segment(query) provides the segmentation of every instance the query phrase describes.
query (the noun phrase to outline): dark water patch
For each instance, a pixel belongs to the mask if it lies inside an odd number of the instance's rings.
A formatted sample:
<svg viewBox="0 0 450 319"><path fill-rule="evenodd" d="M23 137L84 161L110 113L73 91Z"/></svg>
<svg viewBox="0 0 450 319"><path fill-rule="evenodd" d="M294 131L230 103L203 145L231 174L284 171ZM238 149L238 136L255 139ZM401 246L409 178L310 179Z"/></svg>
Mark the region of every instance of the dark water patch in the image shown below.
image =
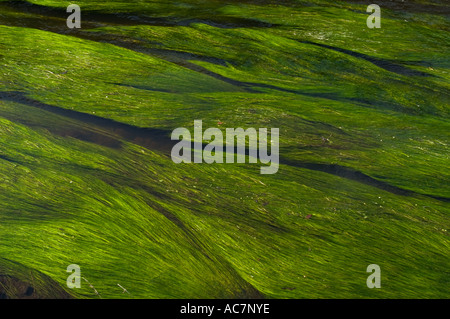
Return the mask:
<svg viewBox="0 0 450 319"><path fill-rule="evenodd" d="M396 195L407 196L424 196L433 198L445 202L450 202L450 198L424 194L394 186L382 181L378 180L352 168L334 164L306 163L280 158L280 163L295 167L299 167L317 171L323 172L358 182L389 192Z"/></svg>
<svg viewBox="0 0 450 319"><path fill-rule="evenodd" d="M40 272L8 259L0 258L0 299L72 299L73 297L62 288L58 283L48 276Z"/></svg>
<svg viewBox="0 0 450 319"><path fill-rule="evenodd" d="M107 135L95 132L88 129L81 129L78 127L73 127L75 128L54 130L47 128L51 133L57 134L63 137L70 137L84 141L94 143L98 145L109 147L109 148L120 149L122 145L120 141Z"/></svg>
<svg viewBox="0 0 450 319"><path fill-rule="evenodd" d="M200 23L208 25L213 27L225 29L244 28L270 28L279 26L278 24L274 24L266 22L259 20L243 18L227 16L222 16L219 15L215 16L210 16L209 18L201 19L189 19L181 20L176 24L179 26L188 26L193 23Z"/></svg>
<svg viewBox="0 0 450 319"><path fill-rule="evenodd" d="M168 61L191 70L211 77L237 87L248 93L261 93L261 89L266 90L274 90L280 92L301 95L316 98L326 99L356 104L364 107L377 108L385 108L390 110L401 111L402 113L415 114L413 110L406 109L400 105L386 102L379 102L375 103L369 99L349 97L345 97L337 93L327 92L314 92L296 89L284 88L279 86L262 83L235 80L212 71L206 68L187 61L182 61L182 62L165 57L160 57L165 59Z"/></svg>
<svg viewBox="0 0 450 319"><path fill-rule="evenodd" d="M188 26L193 23L201 23L220 28L270 28L276 25L259 20L235 17L217 15L210 12L207 18L193 18L187 19L180 17L153 17L134 12L128 12L108 13L91 10L82 10L82 28L99 24L106 25L113 25L132 26L141 25L164 26ZM60 19L64 19L64 23L63 28L65 25L65 21L69 15L64 8L48 7L43 5L35 4L20 0L18 1L8 1L0 3L0 7L11 9L29 14L38 15Z"/></svg>
<svg viewBox="0 0 450 319"><path fill-rule="evenodd" d="M34 288L28 284L31 284L18 279L14 277L9 276L0 274L0 299L35 299L38 297L34 295Z"/></svg>
<svg viewBox="0 0 450 319"><path fill-rule="evenodd" d="M171 141L168 131L157 129L136 127L131 125L122 123L90 114L75 111L58 107L38 101L28 97L22 92L0 92L0 99L19 103L40 109L75 120L80 121L85 124L96 126L106 131L111 135L137 144L152 149L164 151L170 151L175 142Z"/></svg>
<svg viewBox="0 0 450 319"><path fill-rule="evenodd" d="M24 125L33 129L42 129L59 136L64 137L71 137L80 140L115 149L119 149L122 147L122 143L119 139L99 130L97 130L93 127L88 127L81 123L75 123L66 119L68 118L51 118L56 115L51 112L50 117L43 118L38 115L34 117L35 113L28 114L25 109L21 111L25 112L21 116L4 112L0 112L0 116L14 122ZM13 101L15 97L7 98L4 94L0 92L0 100L8 100ZM25 101L19 97L15 102L18 102L29 106L30 101Z"/></svg>
<svg viewBox="0 0 450 319"><path fill-rule="evenodd" d="M298 167L329 174L368 185L391 193L396 195L407 196L424 196L436 199L437 200L445 202L450 202L450 198L431 195L429 194L424 194L409 190L404 189L376 179L359 171L352 168L335 164L307 163L280 157L279 159L279 163L293 167ZM247 147L244 150L247 157L252 153L258 154L258 150L252 150ZM238 154L240 151L236 145L232 150L233 154ZM204 149L207 143L202 143L202 149ZM194 158L194 151L192 151L191 158ZM226 149L224 146L224 151L226 154Z"/></svg>
<svg viewBox="0 0 450 319"><path fill-rule="evenodd" d="M17 10L8 5L8 2L0 2L0 25L15 27L23 27L53 32L65 35L74 34L80 31L77 29L69 29L66 24L66 20L70 13L62 13L58 15L41 15L38 13L30 13L29 10ZM82 28L91 29L107 26L105 24L97 22L86 21L82 20Z"/></svg>
<svg viewBox="0 0 450 319"><path fill-rule="evenodd" d="M450 6L448 1L428 1L425 3L419 3L418 1L410 0L387 0L381 0L376 2L381 8L385 8L394 11L400 12L421 13L426 13L446 16L450 15ZM367 6L375 2L371 0L360 0L362 1L351 0L350 3L359 4L363 4Z"/></svg>
<svg viewBox="0 0 450 319"><path fill-rule="evenodd" d="M152 42L145 40L140 40L138 42L124 36L107 34L108 33L98 32L79 31L73 34L73 35L80 38L93 41L112 44L121 47L137 52L143 53L154 56L173 63L183 63L186 61L193 60L211 63L222 66L226 66L233 63L220 58L182 51L170 49L158 48L152 48L147 45L163 45L160 43Z"/></svg>
<svg viewBox="0 0 450 319"><path fill-rule="evenodd" d="M446 202L450 202L450 198L441 196L437 196L433 195L423 194L423 196L431 197L431 198L441 201Z"/></svg>
<svg viewBox="0 0 450 319"><path fill-rule="evenodd" d="M83 39L103 43L107 43L138 52L143 53L157 57L173 63L183 65L185 61L194 60L211 63L222 66L226 66L233 63L220 58L182 51L162 48L150 48L149 45L162 45L162 43L154 41L150 41L145 39L137 39L139 42L134 39L121 35L109 34L102 32L85 31L82 29L71 29L67 28L65 18L54 18L44 19L41 17L32 15L19 18L3 15L0 11L0 24L8 26L19 27L25 27L52 32L63 35L68 35L77 37ZM93 29L107 25L83 20L83 29ZM0 8L3 6L0 1Z"/></svg>
<svg viewBox="0 0 450 319"><path fill-rule="evenodd" d="M352 180L384 190L397 195L408 196L412 196L414 192L406 190L400 188L375 179L365 174L351 168L339 165L333 164L305 163L283 159L279 162L285 164L292 166L304 168L312 170L324 172L330 174Z"/></svg>
<svg viewBox="0 0 450 319"><path fill-rule="evenodd" d="M186 226L177 216L151 199L145 199L148 206L156 210L173 223L185 234L185 237L191 245L197 249L207 259L214 263L219 263L231 276L237 280L241 287L241 290L234 292L234 298L253 299L263 299L264 295L252 285L244 279L226 259L212 250L208 244L205 244L191 228Z"/></svg>
<svg viewBox="0 0 450 319"><path fill-rule="evenodd" d="M0 153L0 160L8 161L8 162L16 164L21 164L21 163L8 157L9 156L1 155Z"/></svg>
<svg viewBox="0 0 450 319"><path fill-rule="evenodd" d="M134 176L130 176L127 171L120 171L120 173L116 173L105 171L100 171L91 167L84 167L85 171L90 175L104 182L114 188L119 189L122 187L127 187L135 189L144 191L152 196L152 198L156 198L162 201L169 201L173 198L163 191L158 191L157 188L150 186L147 184L140 181L138 177ZM166 217L172 220L172 218L169 218L169 213ZM179 227L178 222L175 222ZM77 164L74 168L79 166Z"/></svg>
<svg viewBox="0 0 450 319"><path fill-rule="evenodd" d="M261 93L260 89L267 90L274 90L280 92L301 95L316 98L326 99L356 104L364 107L377 108L384 108L410 114L416 114L416 112L405 108L400 105L381 101L375 103L369 99L350 97L344 97L338 93L328 92L314 92L296 89L285 88L278 86L269 84L237 80L224 76L199 65L190 62L185 59L189 56L184 55L183 57L175 55L160 52L140 46L135 45L131 47L121 42L120 46L139 52L152 55L190 70L199 73L209 76L215 79L232 85L240 89L245 92L252 93ZM151 87L119 83L116 85L129 86L139 89L169 93L173 91L157 89ZM201 60L213 63L219 61L212 61L207 57Z"/></svg>
<svg viewBox="0 0 450 319"><path fill-rule="evenodd" d="M153 88L148 86L136 85L127 84L121 83L109 83L111 84L120 86L125 87L133 88L141 90L152 91L156 92L169 93L176 93L176 91L175 90L163 89Z"/></svg>
<svg viewBox="0 0 450 319"><path fill-rule="evenodd" d="M137 127L127 124L89 114L61 108L40 102L27 97L21 92L0 92L0 99L8 100L36 107L44 110L89 124L98 126L112 134L126 140L149 149L159 151L169 156L173 147L179 141L172 141L170 137L171 132L167 130ZM438 200L446 202L450 201L448 197L439 197L431 195L419 193L397 187L371 177L363 173L348 167L341 166L336 164L329 164L307 163L280 158L280 163L294 167L298 167L323 172L358 182L390 192L397 195L408 196L414 196L419 195L431 197ZM238 150L236 146L233 150L234 154L237 154ZM248 155L250 150L246 147L245 151ZM202 144L202 149L207 145L208 144Z"/></svg>
<svg viewBox="0 0 450 319"><path fill-rule="evenodd" d="M191 53L182 51L160 48L151 48L146 45L150 41L141 41L137 42L124 36L106 34L102 32L93 32L74 29L68 29L65 24L66 14L64 11L64 21L53 22L45 19L33 17L29 20L17 19L12 19L7 21L6 25L23 26L49 31L65 35L71 35L80 38L98 42L107 43L156 57L196 72L201 73L237 87L249 93L261 93L260 89L268 89L286 93L298 94L308 96L342 101L345 102L357 102L365 105L372 105L371 101L355 98L345 98L336 93L324 92L308 92L300 90L285 88L274 85L252 82L235 80L219 74L199 65L190 62L191 59L223 66L234 63L220 58ZM432 76L423 72L415 71L389 61L372 57L352 51L316 43L309 41L298 41L305 43L324 47L365 59L381 67L401 73L405 75L419 75ZM13 1L8 3L20 3L27 7L31 5L24 1ZM386 108L404 110L399 106L387 105ZM140 89L152 90L164 92L165 91L142 86ZM101 25L91 25L92 29ZM39 6L40 10L48 7Z"/></svg>
<svg viewBox="0 0 450 319"><path fill-rule="evenodd" d="M227 61L218 58L184 52L173 50L149 48L146 46L136 43L132 43L115 38L108 38L108 36L103 34L96 34L93 32L78 32L75 36L93 41L109 43L114 45L138 52L150 55L159 58L195 72L201 73L221 81L238 87L248 92L261 93L251 88L256 87L274 89L286 92L295 93L297 92L295 90L283 89L275 86L264 84L240 81L223 76L204 67L191 62L188 60L198 60L224 66L227 66ZM151 88L146 88L144 89L155 90Z"/></svg>
<svg viewBox="0 0 450 319"><path fill-rule="evenodd" d="M226 61L226 60L214 57L197 54L186 52L174 50L154 48L148 48L147 51L151 54L163 58L163 59L169 56L173 59L177 59L185 61L196 60L210 63L222 66L227 66L229 62ZM234 63L229 63L232 64Z"/></svg>
<svg viewBox="0 0 450 319"><path fill-rule="evenodd" d="M116 35L106 34L102 32L95 32L72 29L68 29L65 24L65 20L57 21L33 17L31 20L23 19L11 19L7 21L6 25L23 26L45 30L65 35L71 35L80 38L98 42L107 43L156 57L175 64L181 67L203 74L232 85L245 92L252 93L261 93L261 89L266 90L274 90L285 93L296 94L317 98L321 98L356 104L363 107L368 107L377 109L382 108L410 114L416 114L420 113L418 110L404 107L401 105L384 101L379 101L375 102L368 99L360 98L345 97L337 93L327 92L314 92L280 87L275 85L236 80L219 74L189 61L196 60L223 66L234 63L219 58L175 50L160 48L150 48L147 44L156 44L150 41L142 40L138 42L121 35ZM426 73L410 69L395 62L373 57L353 51L313 42L296 40L302 43L314 45L330 49L364 59L372 63L389 71L404 75L434 76ZM159 89L146 86L135 86L135 88L166 93L171 93L172 91L163 89ZM414 61L405 63L417 65L427 65L426 61ZM18 1L18 3L28 3L24 1ZM92 25L93 28L101 25Z"/></svg>
<svg viewBox="0 0 450 319"><path fill-rule="evenodd" d="M131 26L140 25L171 26L176 25L176 22L164 17L149 17L131 13L104 13L96 11L82 10L82 28L89 28L110 25L116 25ZM66 24L66 20L70 13L67 13L65 8L51 7L18 0L20 1L8 1L0 3L0 8L12 10L30 15L39 16L38 18L42 19L43 17L50 18L55 18L59 20L58 27L61 28L67 28Z"/></svg>
<svg viewBox="0 0 450 319"><path fill-rule="evenodd" d="M409 76L434 77L434 75L419 71L411 69L399 64L395 61L374 57L364 54L360 53L350 50L310 41L302 40L293 40L297 41L301 43L313 45L349 55L354 57L363 59L381 68L386 70L400 75ZM411 62L417 65L423 65L427 62L421 61Z"/></svg>

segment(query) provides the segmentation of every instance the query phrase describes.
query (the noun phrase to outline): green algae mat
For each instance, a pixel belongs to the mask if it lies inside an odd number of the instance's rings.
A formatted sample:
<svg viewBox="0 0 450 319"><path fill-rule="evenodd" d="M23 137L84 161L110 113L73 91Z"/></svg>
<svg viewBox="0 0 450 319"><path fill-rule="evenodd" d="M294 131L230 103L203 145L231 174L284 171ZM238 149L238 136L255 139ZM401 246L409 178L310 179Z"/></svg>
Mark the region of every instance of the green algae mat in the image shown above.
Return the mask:
<svg viewBox="0 0 450 319"><path fill-rule="evenodd" d="M0 298L191 298L265 298L288 299L319 298L450 298L450 163L449 159L450 45L450 4L444 0L378 1L381 11L379 27L369 28L368 1L270 0L222 1L76 1L81 11L81 27L69 28L68 1L0 1ZM179 127L194 131L194 121L202 120L203 129L252 128L279 128L279 166L274 174L261 174L262 163L176 163L170 155L175 143L170 134ZM369 265L379 266L372 274Z"/></svg>

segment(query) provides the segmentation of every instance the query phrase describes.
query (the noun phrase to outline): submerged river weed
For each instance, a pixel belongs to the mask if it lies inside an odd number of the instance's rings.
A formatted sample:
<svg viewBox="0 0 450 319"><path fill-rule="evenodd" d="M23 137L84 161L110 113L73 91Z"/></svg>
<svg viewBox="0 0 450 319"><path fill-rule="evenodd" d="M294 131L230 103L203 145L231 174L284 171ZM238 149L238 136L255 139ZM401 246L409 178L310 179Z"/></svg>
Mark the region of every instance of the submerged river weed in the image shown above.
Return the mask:
<svg viewBox="0 0 450 319"><path fill-rule="evenodd" d="M79 27L68 28L68 21L76 22L67 9L71 2L55 0L0 1L0 298L439 298L450 297L449 247L450 163L449 159L450 39L449 5L444 1L379 1L379 18L366 1L285 0L205 1L75 1L81 10ZM197 140L192 129L184 137L187 154L196 155L196 145L208 161L175 164L170 154L181 138L171 140L174 129L190 127L201 118L207 137ZM260 136L226 149L226 128L254 129L261 136L259 128L278 129L277 151L261 150L259 142L274 145ZM213 133L222 134L223 149L213 149ZM276 169L276 174L260 174L263 169ZM257 144L260 164L255 165L255 148ZM225 164L207 164L221 157Z"/></svg>
<svg viewBox="0 0 450 319"><path fill-rule="evenodd" d="M193 143L191 143L191 132L186 128L176 128L171 135L171 140L182 140L172 147L171 156L172 160L176 163L205 163L209 164L216 163L235 163L245 163L247 154L249 163L257 163L258 159L264 164L269 164L269 166L260 168L261 174L274 174L278 171L279 163L279 128L272 128L269 136L267 128L259 128L258 131L254 128L242 129L244 128L226 128L225 135L225 141L222 131L218 128L208 128L203 132L202 120L194 120L194 130ZM203 148L203 140L210 142ZM268 151L268 144L270 144L270 155ZM248 150L246 150L246 142L248 141Z"/></svg>

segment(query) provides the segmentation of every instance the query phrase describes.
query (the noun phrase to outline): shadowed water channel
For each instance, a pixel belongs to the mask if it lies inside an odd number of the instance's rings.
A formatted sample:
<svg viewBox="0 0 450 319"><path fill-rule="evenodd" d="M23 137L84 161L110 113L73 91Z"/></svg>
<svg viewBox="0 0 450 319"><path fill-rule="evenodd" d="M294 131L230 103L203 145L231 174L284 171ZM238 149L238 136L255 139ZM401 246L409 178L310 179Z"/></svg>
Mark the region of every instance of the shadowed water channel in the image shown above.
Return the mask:
<svg viewBox="0 0 450 319"><path fill-rule="evenodd" d="M300 94L322 98L341 100L346 100L334 94L304 92L261 83L244 82L228 78L188 61L198 60L226 66L225 60L173 50L149 48L142 44L131 43L126 37L104 34L98 34L81 30L67 28L66 24L67 14L64 9L56 8L51 8L22 1L0 2L0 25L27 27L83 38L99 42L106 42L129 49L155 56L183 67L212 77L233 85L247 92L261 92L256 89L272 89L287 93ZM45 127L51 132L62 136L67 136L113 148L120 148L123 139L150 149L160 151L168 155L176 141L171 141L169 131L149 128L137 127L93 115L61 108L47 104L28 98L21 92L0 92L0 99L17 102L75 120L78 124L68 125L64 128ZM135 13L111 13L83 12L83 28L88 29L113 25L153 25L164 26L187 25L194 22L199 22L223 28L236 28L240 27L255 28L268 28L274 25L251 19L243 19L215 16L211 16L207 19L182 19L159 17L150 17ZM398 195L411 196L417 194L412 191L402 189L378 180L353 169L333 164L302 163L281 158L279 163L324 172L363 183ZM428 74L412 70L397 63L369 56L344 49L307 41L300 42L336 51L366 60L386 70L399 74L405 75L428 76ZM36 122L32 123L22 121L26 125L46 127L45 123ZM448 198L436 197L426 195L442 201L449 201ZM367 101L361 100L350 100L367 105ZM135 87L139 89L152 90L148 87ZM117 85L132 86L125 84L116 83Z"/></svg>
<svg viewBox="0 0 450 319"><path fill-rule="evenodd" d="M253 19L242 18L218 15L211 15L210 12L203 13L197 11L197 17L193 18L169 17L153 17L136 12L118 13L102 13L94 11L83 10L83 28L89 28L107 25L121 25L126 26L143 25L166 26L187 26L193 23L202 23L221 28L249 28L253 27L262 28L269 28L275 26L273 24ZM64 26L66 20L69 15L64 8L56 8L30 3L26 1L8 1L0 3L0 9L6 13L19 12L27 14L27 19L41 19L45 16L43 23L49 31L58 27L55 21L62 21ZM53 20L53 23L48 23L49 19ZM28 24L28 22L22 21L22 23Z"/></svg>
<svg viewBox="0 0 450 319"><path fill-rule="evenodd" d="M200 66L189 62L189 60L197 60L226 66L226 60L180 51L158 48L148 48L147 44L162 44L140 40L138 45L135 41L131 41L126 37L101 33L88 32L83 30L109 26L130 26L141 25L164 26L188 26L192 23L201 23L220 28L268 28L277 27L277 25L257 20L210 14L204 19L200 18L190 19L171 17L151 17L137 13L104 13L83 11L82 29L70 29L65 25L68 14L63 8L52 8L23 1L0 2L0 24L6 25L32 28L54 32L59 34L68 35L99 42L105 42L139 52L145 53L160 58L191 70L205 74L233 85L239 86L249 92L255 92L252 87L278 90L284 92L309 95L304 92L277 87L272 85L239 81L225 77ZM345 49L308 41L298 41L302 43L317 46L346 54L366 60L383 69L397 74L409 76L422 76L427 77L433 75L411 69L397 62L375 57ZM419 61L414 63L421 65L426 62Z"/></svg>
<svg viewBox="0 0 450 319"><path fill-rule="evenodd" d="M44 110L54 114L67 117L80 123L65 131L55 130L50 127L48 130L62 136L69 136L86 141L109 147L118 148L121 144L121 140L125 140L152 150L161 152L169 156L172 148L179 141L172 141L170 137L171 132L166 130L138 127L93 115L53 106L27 97L21 92L0 92L0 100L10 101L19 103ZM373 178L352 168L334 164L310 163L291 160L280 157L280 164L303 168L326 173L362 183L397 195L408 196L414 196L418 195L427 196L441 201L450 202L449 198L417 193L413 191L403 189ZM236 146L233 151L235 155L238 151ZM250 154L250 150L246 148L246 154ZM38 126L47 127L43 123Z"/></svg>

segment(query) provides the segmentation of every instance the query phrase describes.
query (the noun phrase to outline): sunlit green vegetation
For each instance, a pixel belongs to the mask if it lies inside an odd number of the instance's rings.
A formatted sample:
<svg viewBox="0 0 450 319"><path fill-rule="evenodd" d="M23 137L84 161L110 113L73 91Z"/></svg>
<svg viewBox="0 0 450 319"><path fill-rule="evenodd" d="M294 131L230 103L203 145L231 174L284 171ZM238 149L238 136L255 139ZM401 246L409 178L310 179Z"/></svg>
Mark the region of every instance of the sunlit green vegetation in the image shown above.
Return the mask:
<svg viewBox="0 0 450 319"><path fill-rule="evenodd" d="M381 29L366 28L366 5L361 2L295 1L76 1L82 9L82 29L69 31L65 21L67 1L0 1L0 273L29 282L45 298L62 289L77 298L99 298L84 280L81 289L66 288L67 265L79 264L83 275L103 298L437 298L450 297L449 241L449 79L450 25L444 1L412 1L404 8L400 5L383 8ZM259 164L174 164L167 151L172 130L178 127L193 129L193 120L202 119L204 127L280 128L280 169L276 175L260 175ZM368 289L366 267L374 262L382 269L382 289ZM140 128L158 129L158 135L129 133ZM32 284L29 273L34 273L39 282ZM130 292L125 295L118 284Z"/></svg>

